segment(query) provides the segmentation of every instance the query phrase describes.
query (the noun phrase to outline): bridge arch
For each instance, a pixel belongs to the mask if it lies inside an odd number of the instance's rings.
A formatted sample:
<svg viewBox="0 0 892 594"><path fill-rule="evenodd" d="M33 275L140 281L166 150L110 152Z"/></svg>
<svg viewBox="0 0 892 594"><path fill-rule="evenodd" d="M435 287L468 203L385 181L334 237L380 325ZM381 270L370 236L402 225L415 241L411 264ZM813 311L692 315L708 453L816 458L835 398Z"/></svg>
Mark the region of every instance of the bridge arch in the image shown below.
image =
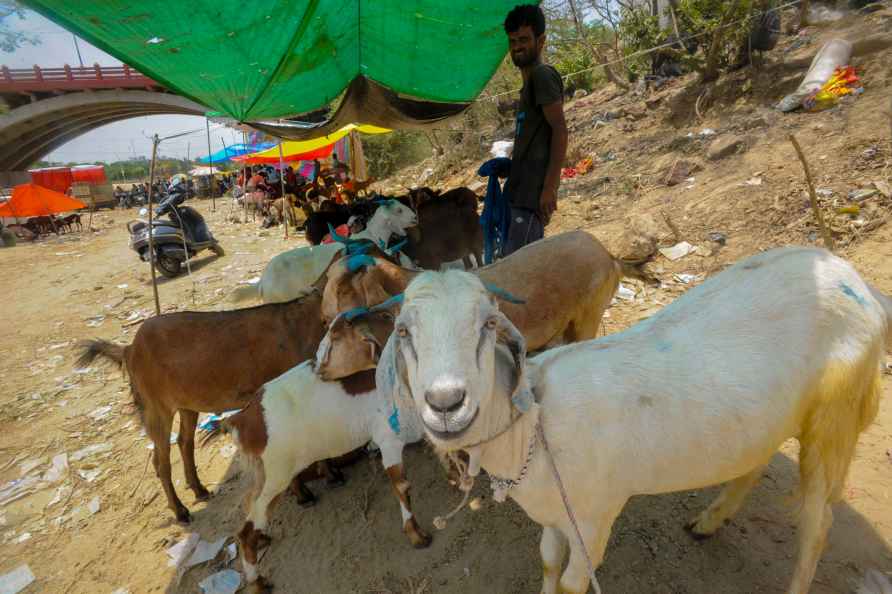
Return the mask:
<svg viewBox="0 0 892 594"><path fill-rule="evenodd" d="M141 116L163 114L202 115L207 110L204 106L180 96L163 92L144 90L117 89L74 92L43 99L19 106L0 116L0 171L22 170L72 139L94 129L113 122Z"/></svg>

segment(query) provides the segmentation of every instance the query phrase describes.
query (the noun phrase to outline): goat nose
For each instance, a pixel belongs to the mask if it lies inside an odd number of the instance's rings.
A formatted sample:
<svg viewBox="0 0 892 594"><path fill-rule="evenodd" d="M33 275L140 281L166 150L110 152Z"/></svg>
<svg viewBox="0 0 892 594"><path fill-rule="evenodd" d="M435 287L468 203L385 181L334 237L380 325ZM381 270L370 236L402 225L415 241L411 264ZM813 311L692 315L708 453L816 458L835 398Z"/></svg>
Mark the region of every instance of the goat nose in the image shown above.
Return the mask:
<svg viewBox="0 0 892 594"><path fill-rule="evenodd" d="M466 397L466 390L463 388L448 388L446 389L432 389L425 392L425 401L435 412L442 413L452 412L461 407Z"/></svg>

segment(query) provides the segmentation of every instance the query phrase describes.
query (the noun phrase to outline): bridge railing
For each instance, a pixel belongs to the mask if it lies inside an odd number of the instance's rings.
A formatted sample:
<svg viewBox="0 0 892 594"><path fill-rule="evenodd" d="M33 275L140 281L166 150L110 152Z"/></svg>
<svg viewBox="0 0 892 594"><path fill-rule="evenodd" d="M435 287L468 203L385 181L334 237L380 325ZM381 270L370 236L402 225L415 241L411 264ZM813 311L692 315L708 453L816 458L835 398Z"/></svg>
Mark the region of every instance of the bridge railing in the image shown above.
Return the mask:
<svg viewBox="0 0 892 594"><path fill-rule="evenodd" d="M74 67L67 65L60 68L42 68L36 65L29 69L11 69L4 65L0 69L0 92L74 91L88 89L129 88L148 88L159 87L158 83L126 65L110 67L97 64L92 66Z"/></svg>

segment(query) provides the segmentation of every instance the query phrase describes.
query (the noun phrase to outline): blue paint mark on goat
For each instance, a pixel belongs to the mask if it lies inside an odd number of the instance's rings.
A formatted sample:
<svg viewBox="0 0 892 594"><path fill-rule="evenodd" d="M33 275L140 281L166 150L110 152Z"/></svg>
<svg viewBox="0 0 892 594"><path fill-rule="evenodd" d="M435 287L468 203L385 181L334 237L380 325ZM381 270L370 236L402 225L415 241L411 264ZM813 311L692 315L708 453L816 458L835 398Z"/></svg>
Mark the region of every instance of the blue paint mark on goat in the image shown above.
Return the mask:
<svg viewBox="0 0 892 594"><path fill-rule="evenodd" d="M389 424L394 433L398 434L400 433L400 429L399 412L396 406L394 404L393 413L389 416L388 421Z"/></svg>
<svg viewBox="0 0 892 594"><path fill-rule="evenodd" d="M350 273L355 273L365 267L375 266L375 260L370 256L361 252L360 254L351 255L347 260L347 268Z"/></svg>
<svg viewBox="0 0 892 594"><path fill-rule="evenodd" d="M863 307L866 306L866 301L863 297L858 294L849 286L845 283L840 283L840 288L844 294L856 301L856 302Z"/></svg>

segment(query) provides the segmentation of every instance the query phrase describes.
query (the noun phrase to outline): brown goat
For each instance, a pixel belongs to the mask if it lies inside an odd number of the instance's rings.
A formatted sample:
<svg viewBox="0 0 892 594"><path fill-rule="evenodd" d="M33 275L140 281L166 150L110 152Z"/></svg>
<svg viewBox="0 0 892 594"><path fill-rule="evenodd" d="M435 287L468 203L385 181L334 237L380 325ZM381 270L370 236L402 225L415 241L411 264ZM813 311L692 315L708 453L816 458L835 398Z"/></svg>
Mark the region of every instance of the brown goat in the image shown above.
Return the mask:
<svg viewBox="0 0 892 594"><path fill-rule="evenodd" d="M472 268L471 255L476 259L476 266L483 263L482 257L484 237L478 214L478 196L470 189L462 187L440 194L427 188L412 190L409 194L409 202L417 214L418 222L417 228L407 233L408 243L402 251L422 268L436 270L444 263L462 259L466 269Z"/></svg>
<svg viewBox="0 0 892 594"><path fill-rule="evenodd" d="M129 376L132 395L148 435L155 445L153 461L171 508L180 522L190 521L189 512L177 496L171 480L169 440L174 414L180 413L180 429L178 440L187 482L198 500L207 500L209 493L199 480L194 459L194 435L199 412L217 412L245 407L263 384L313 356L324 333L320 320L321 296L317 285L311 294L291 301L223 312L178 312L150 318L144 322L131 344L125 347L102 340L85 341L79 344L81 353L76 365L84 368L100 355L122 366ZM303 502L312 501L314 496L299 481L295 486L303 496ZM336 475L329 474L330 481L338 480Z"/></svg>
<svg viewBox="0 0 892 594"><path fill-rule="evenodd" d="M566 343L596 338L603 315L624 275L643 279L644 274L633 265L614 258L597 239L581 230L551 237L528 245L506 258L474 272L486 283L523 300L523 304L512 303L500 298L499 307L524 336L531 351L562 342ZM342 260L331 267L323 296L322 312L324 321L333 322L329 331L330 345L317 360L317 371L323 379L332 380L374 367L392 322L385 312L350 320L337 314L353 309L374 306L403 291L410 281L419 273L376 259L376 265L351 272Z"/></svg>

